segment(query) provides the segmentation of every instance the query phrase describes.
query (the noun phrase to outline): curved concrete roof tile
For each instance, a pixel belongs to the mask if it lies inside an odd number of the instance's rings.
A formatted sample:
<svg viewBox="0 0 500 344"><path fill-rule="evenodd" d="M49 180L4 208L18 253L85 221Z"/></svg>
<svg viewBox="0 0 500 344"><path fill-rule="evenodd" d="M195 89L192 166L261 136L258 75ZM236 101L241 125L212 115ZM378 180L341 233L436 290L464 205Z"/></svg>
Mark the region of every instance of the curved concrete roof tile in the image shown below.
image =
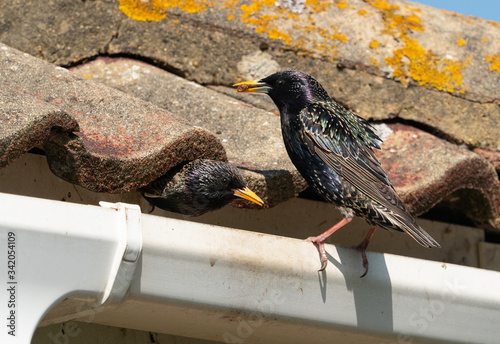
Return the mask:
<svg viewBox="0 0 500 344"><path fill-rule="evenodd" d="M11 110L1 111L2 123L12 124L19 139L15 142L4 141L0 156L11 155L14 146L18 152L24 152L43 141L50 168L58 176L73 183L79 184L93 191L110 192L122 192L135 189L152 181L180 162L201 158L225 159L225 152L219 140L207 131L195 127L152 104L87 79L76 74L0 44L0 79L2 84L10 87L2 93L6 98L38 100L37 107L25 106L18 111L23 120L13 123ZM47 132L48 128L64 124L62 120L56 121L51 116L39 117L47 113L61 116L73 125L63 125L64 130L55 127L49 135L28 142L21 139L25 128L30 127L33 132Z"/></svg>
<svg viewBox="0 0 500 344"><path fill-rule="evenodd" d="M74 131L78 130L78 123L64 111L43 101L36 97L25 94L10 86L4 79L0 87L0 167L4 167L29 150L44 143L48 138L53 127L61 127L68 131Z"/></svg>
<svg viewBox="0 0 500 344"><path fill-rule="evenodd" d="M483 224L489 222L492 226L500 228L500 182L494 167L479 155L465 148L449 143L423 131L410 126L399 124L389 124L388 127L392 132L381 145L381 149L377 154L391 181L412 213L421 214L427 211L446 197L458 190L466 190L470 194L462 196L467 200L463 205L463 210L472 220Z"/></svg>

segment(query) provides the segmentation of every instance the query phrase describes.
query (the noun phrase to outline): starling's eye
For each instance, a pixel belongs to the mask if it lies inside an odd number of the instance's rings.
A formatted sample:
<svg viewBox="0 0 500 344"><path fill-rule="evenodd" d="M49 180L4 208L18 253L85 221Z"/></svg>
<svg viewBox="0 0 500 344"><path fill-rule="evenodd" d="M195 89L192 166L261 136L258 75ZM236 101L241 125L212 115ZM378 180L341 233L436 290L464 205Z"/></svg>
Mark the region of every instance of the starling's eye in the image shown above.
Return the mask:
<svg viewBox="0 0 500 344"><path fill-rule="evenodd" d="M285 82L283 79L279 79L278 81L277 79L276 85L277 87L281 87L284 86Z"/></svg>

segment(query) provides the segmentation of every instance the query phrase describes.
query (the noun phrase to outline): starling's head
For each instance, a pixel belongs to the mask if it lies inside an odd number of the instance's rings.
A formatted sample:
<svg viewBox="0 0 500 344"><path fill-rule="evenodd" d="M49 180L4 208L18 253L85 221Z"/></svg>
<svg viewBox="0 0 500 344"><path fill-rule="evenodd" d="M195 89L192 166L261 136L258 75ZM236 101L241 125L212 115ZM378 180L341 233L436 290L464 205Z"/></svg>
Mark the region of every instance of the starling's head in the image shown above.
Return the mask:
<svg viewBox="0 0 500 344"><path fill-rule="evenodd" d="M320 84L311 75L295 70L287 70L279 72L258 80L247 81L235 84L234 86L238 86L237 92L250 92L265 93L269 95L275 103L282 113L284 109L298 112L314 99L317 100L328 100L329 96Z"/></svg>
<svg viewBox="0 0 500 344"><path fill-rule="evenodd" d="M263 201L253 192L247 186L246 182L237 168L227 163L208 160L199 160L194 163L186 173L185 178L185 186L188 193L190 193L194 207L200 208L203 212L220 208L228 204L236 198L243 198L259 205L263 205Z"/></svg>

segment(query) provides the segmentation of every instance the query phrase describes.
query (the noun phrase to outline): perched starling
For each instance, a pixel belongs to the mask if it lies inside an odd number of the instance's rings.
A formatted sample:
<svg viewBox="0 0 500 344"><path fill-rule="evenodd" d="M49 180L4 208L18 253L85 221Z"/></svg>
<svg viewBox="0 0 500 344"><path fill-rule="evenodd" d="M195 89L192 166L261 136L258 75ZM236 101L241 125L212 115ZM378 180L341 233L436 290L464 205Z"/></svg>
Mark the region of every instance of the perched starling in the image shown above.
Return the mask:
<svg viewBox="0 0 500 344"><path fill-rule="evenodd" d="M237 168L227 163L209 160L195 160L178 166L156 180L139 190L150 203L162 209L187 215L197 216L223 207L238 197L251 201L259 205L263 205L263 201L247 187L245 181Z"/></svg>
<svg viewBox="0 0 500 344"><path fill-rule="evenodd" d="M255 92L268 94L280 111L282 133L286 149L292 162L307 182L322 197L339 207L345 219L317 237L309 237L308 240L318 245L322 263L321 270L325 269L328 262L324 245L325 239L339 228L351 221L354 215L362 217L372 226L365 239L356 248L361 252L365 271L361 277L365 276L368 270L368 263L365 251L377 226L387 229L405 232L426 248L441 247L415 220L408 212L397 194L372 149L380 149L379 143L380 139L367 121L344 108L331 98L317 80L305 73L293 69L273 74L262 79L238 83L238 92Z"/></svg>

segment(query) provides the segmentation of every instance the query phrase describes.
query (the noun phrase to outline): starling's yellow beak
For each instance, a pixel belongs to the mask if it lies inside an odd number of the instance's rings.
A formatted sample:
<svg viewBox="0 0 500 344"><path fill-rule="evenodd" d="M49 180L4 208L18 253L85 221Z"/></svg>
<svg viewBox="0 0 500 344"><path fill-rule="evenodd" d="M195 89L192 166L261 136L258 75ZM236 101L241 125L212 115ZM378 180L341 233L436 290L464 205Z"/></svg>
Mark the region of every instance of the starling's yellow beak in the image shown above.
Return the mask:
<svg viewBox="0 0 500 344"><path fill-rule="evenodd" d="M242 189L233 189L234 195L241 198L248 200L261 206L264 204L264 203L259 196L258 196L252 191L249 188L245 187Z"/></svg>
<svg viewBox="0 0 500 344"><path fill-rule="evenodd" d="M250 80L252 81L247 81L234 84L233 87L238 86L236 92L249 92L264 93L268 93L269 90L271 90L271 86L266 83L259 80Z"/></svg>

